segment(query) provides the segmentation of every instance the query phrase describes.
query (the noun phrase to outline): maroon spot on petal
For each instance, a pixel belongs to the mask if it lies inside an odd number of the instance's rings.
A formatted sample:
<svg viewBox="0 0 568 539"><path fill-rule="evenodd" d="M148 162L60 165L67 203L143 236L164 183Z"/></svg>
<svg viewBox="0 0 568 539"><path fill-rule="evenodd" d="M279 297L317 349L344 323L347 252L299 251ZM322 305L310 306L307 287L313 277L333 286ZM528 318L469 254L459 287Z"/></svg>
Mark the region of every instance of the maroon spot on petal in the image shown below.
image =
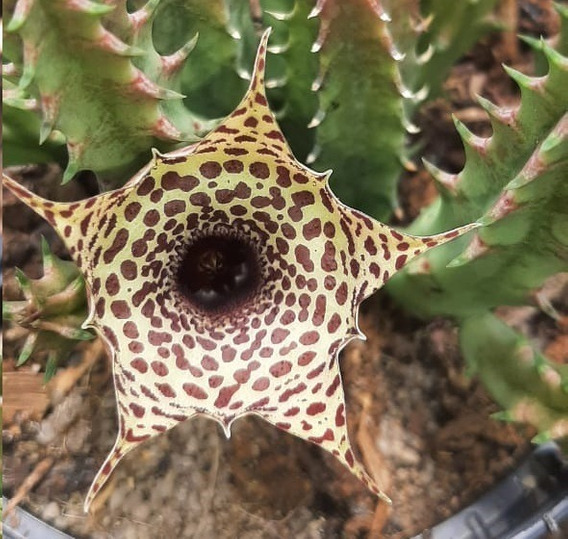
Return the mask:
<svg viewBox="0 0 568 539"><path fill-rule="evenodd" d="M344 404L340 404L337 409L335 419L335 424L338 428L339 427L343 426L345 423Z"/></svg>
<svg viewBox="0 0 568 539"><path fill-rule="evenodd" d="M259 162L254 162L249 165L249 171L252 176L260 179L264 179L268 178L270 173L268 167L265 163Z"/></svg>
<svg viewBox="0 0 568 539"><path fill-rule="evenodd" d="M293 177L294 181L295 181L298 183L303 184L308 183L308 178L305 174L301 173L295 173Z"/></svg>
<svg viewBox="0 0 568 539"><path fill-rule="evenodd" d="M139 202L130 202L126 207L124 211L124 215L127 221L131 222L132 221L136 218L142 206Z"/></svg>
<svg viewBox="0 0 568 539"><path fill-rule="evenodd" d="M374 277L378 279L380 276L380 269L379 265L374 262L372 262L369 266L369 271Z"/></svg>
<svg viewBox="0 0 568 539"><path fill-rule="evenodd" d="M250 376L250 372L246 369L238 369L233 375L234 380L238 383L240 384L244 384L245 383L249 380Z"/></svg>
<svg viewBox="0 0 568 539"><path fill-rule="evenodd" d="M127 321L123 326L123 331L124 335L130 338L135 339L139 337L139 333L138 331L135 323L131 321Z"/></svg>
<svg viewBox="0 0 568 539"><path fill-rule="evenodd" d="M263 391L267 389L269 387L270 383L269 379L266 377L261 377L254 382L252 386L252 389L256 391Z"/></svg>
<svg viewBox="0 0 568 539"><path fill-rule="evenodd" d="M319 341L319 333L316 331L310 331L306 332L301 336L299 340L301 344L306 345L312 345Z"/></svg>
<svg viewBox="0 0 568 539"><path fill-rule="evenodd" d="M207 161L201 165L199 169L201 174L206 178L211 179L215 178L221 174L222 169L220 164L214 161Z"/></svg>
<svg viewBox="0 0 568 539"><path fill-rule="evenodd" d="M120 269L122 276L128 280L132 280L136 279L137 275L137 267L135 263L129 260L121 262Z"/></svg>
<svg viewBox="0 0 568 539"><path fill-rule="evenodd" d="M321 235L322 230L321 226L321 222L319 218L314 218L303 226L302 231L303 235L306 240L311 240Z"/></svg>
<svg viewBox="0 0 568 539"><path fill-rule="evenodd" d="M316 356L316 352L310 351L301 354L298 359L298 365L303 366L305 366L309 364Z"/></svg>
<svg viewBox="0 0 568 539"><path fill-rule="evenodd" d="M138 341L133 340L128 344L128 348L131 352L136 353L142 353L144 349L144 347L142 343Z"/></svg>
<svg viewBox="0 0 568 539"><path fill-rule="evenodd" d="M326 306L327 302L326 298L322 293L316 297L315 310L312 319L312 321L316 327L321 325L325 319L326 311Z"/></svg>
<svg viewBox="0 0 568 539"><path fill-rule="evenodd" d="M208 206L211 204L211 199L208 194L201 192L197 192L199 193L195 193L190 196L190 202L195 206L203 207Z"/></svg>
<svg viewBox="0 0 568 539"><path fill-rule="evenodd" d="M186 394L191 397L202 400L207 398L208 396L205 390L195 384L191 383L184 383L183 388Z"/></svg>
<svg viewBox="0 0 568 539"><path fill-rule="evenodd" d="M292 365L289 361L279 361L270 367L269 371L276 379L287 374L291 371Z"/></svg>
<svg viewBox="0 0 568 539"><path fill-rule="evenodd" d="M258 124L258 120L255 118L251 116L252 117L248 117L244 122L244 125L247 127L253 128L257 126Z"/></svg>
<svg viewBox="0 0 568 539"><path fill-rule="evenodd" d="M312 442L317 444L321 444L326 441L333 441L334 439L334 435L332 430L328 428L321 437L319 437L311 436L307 438Z"/></svg>
<svg viewBox="0 0 568 539"><path fill-rule="evenodd" d="M398 240L402 240L403 238L403 236L401 234L394 230L391 230L390 232L393 237Z"/></svg>
<svg viewBox="0 0 568 539"><path fill-rule="evenodd" d="M238 383L234 385L222 388L219 392L217 398L214 403L214 407L221 408L227 407L231 399L240 386Z"/></svg>
<svg viewBox="0 0 568 539"><path fill-rule="evenodd" d="M285 167L280 165L276 169L277 175L276 182L280 187L286 188L291 185L290 174L289 170Z"/></svg>
<svg viewBox="0 0 568 539"><path fill-rule="evenodd" d="M208 355L204 355L201 361L201 366L206 370L212 371L216 371L219 369L219 365L216 360L212 357Z"/></svg>
<svg viewBox="0 0 568 539"><path fill-rule="evenodd" d="M155 383L155 385L162 395L163 395L168 398L175 398L176 394L172 387L169 384L165 383Z"/></svg>
<svg viewBox="0 0 568 539"><path fill-rule="evenodd" d="M147 372L148 368L148 365L146 361L141 358L137 358L133 360L132 360L130 364L130 366L139 372L143 374Z"/></svg>
<svg viewBox="0 0 568 539"><path fill-rule="evenodd" d="M293 396L301 393L307 389L307 386L302 382L296 386L283 392L280 396L278 400L280 402L285 402L287 401Z"/></svg>
<svg viewBox="0 0 568 539"><path fill-rule="evenodd" d="M353 277L357 278L359 274L360 269L360 265L358 261L354 259L350 259L350 270Z"/></svg>
<svg viewBox="0 0 568 539"><path fill-rule="evenodd" d="M223 163L223 168L229 173L241 173L243 170L243 164L240 160L232 159L233 160L228 160Z"/></svg>
<svg viewBox="0 0 568 539"><path fill-rule="evenodd" d="M222 360L225 362L230 362L234 360L236 356L236 350L228 345L223 345L222 348Z"/></svg>
<svg viewBox="0 0 568 539"><path fill-rule="evenodd" d="M277 328L272 332L271 337L271 342L274 344L278 344L285 340L286 338L289 334L289 330L278 328Z"/></svg>
<svg viewBox="0 0 568 539"><path fill-rule="evenodd" d="M100 297L97 301L95 308L96 313L100 319L104 315L105 309L105 299L104 297Z"/></svg>
<svg viewBox="0 0 568 539"><path fill-rule="evenodd" d="M145 413L145 409L141 406L138 405L134 403L129 403L129 407L132 411L134 415L135 416L139 418L143 417Z"/></svg>
<svg viewBox="0 0 568 539"><path fill-rule="evenodd" d="M331 396L335 393L340 384L340 376L336 375L331 385L327 388L326 392L326 396L330 397Z"/></svg>
<svg viewBox="0 0 568 539"><path fill-rule="evenodd" d="M169 371L167 367L163 362L159 361L152 361L151 365L152 369L156 375L163 377L168 375Z"/></svg>
<svg viewBox="0 0 568 539"><path fill-rule="evenodd" d="M206 350L211 351L215 349L217 345L214 341L207 339L197 336L199 337L196 337L197 342Z"/></svg>
<svg viewBox="0 0 568 539"><path fill-rule="evenodd" d="M145 434L138 436L134 435L133 430L129 428L124 438L126 442L139 443L149 438L150 436L149 434Z"/></svg>
<svg viewBox="0 0 568 539"><path fill-rule="evenodd" d="M333 238L335 235L335 226L332 222L328 221L327 221L324 226L324 232L325 236L329 238Z"/></svg>
<svg viewBox="0 0 568 539"><path fill-rule="evenodd" d="M215 376L211 376L208 380L209 387L214 389L218 387L223 383L224 378L225 377L217 375L213 375Z"/></svg>
<svg viewBox="0 0 568 539"><path fill-rule="evenodd" d="M300 412L300 408L298 407L292 407L282 414L287 417L291 417L295 416Z"/></svg>
<svg viewBox="0 0 568 539"><path fill-rule="evenodd" d="M153 190L150 196L150 200L155 203L159 202L162 198L164 193L164 190L160 188Z"/></svg>
<svg viewBox="0 0 568 539"><path fill-rule="evenodd" d="M365 239L364 246L365 249L369 254L374 255L377 253L377 247L374 240L369 236Z"/></svg>
<svg viewBox="0 0 568 539"><path fill-rule="evenodd" d="M105 282L105 288L108 294L112 296L116 295L118 292L120 288L119 281L117 275L113 273L111 273L107 278Z"/></svg>
<svg viewBox="0 0 568 539"><path fill-rule="evenodd" d="M330 334L335 333L341 324L341 318L338 313L334 313L330 319L327 325L327 329Z"/></svg>
<svg viewBox="0 0 568 539"><path fill-rule="evenodd" d="M337 289L335 295L336 300L339 305L344 305L347 300L347 296L348 292L347 285L345 282L342 282L340 286Z"/></svg>
<svg viewBox="0 0 568 539"><path fill-rule="evenodd" d="M105 251L103 255L103 259L106 264L110 264L114 259L119 252L123 249L127 242L129 235L129 231L123 228L117 232L114 238L112 245Z"/></svg>
<svg viewBox="0 0 568 539"><path fill-rule="evenodd" d="M137 190L137 195L140 196L145 196L149 194L152 190L154 188L155 184L154 178L150 176L146 176L142 181L138 187Z"/></svg>
<svg viewBox="0 0 568 539"><path fill-rule="evenodd" d="M247 149L241 148L226 148L222 151L228 155L235 155L233 156L245 155L249 153Z"/></svg>
<svg viewBox="0 0 568 539"><path fill-rule="evenodd" d="M324 287L328 290L332 290L334 289L336 285L336 281L334 276L330 275L326 275L325 279L324 280Z"/></svg>
<svg viewBox="0 0 568 539"><path fill-rule="evenodd" d="M307 272L311 272L314 270L314 266L313 262L310 257L310 252L308 248L304 245L298 245L295 249L295 257L298 262L302 265L303 269Z"/></svg>
<svg viewBox="0 0 568 539"><path fill-rule="evenodd" d="M402 242L397 245L397 250L401 251L405 251L409 249L409 243L407 242Z"/></svg>
<svg viewBox="0 0 568 539"><path fill-rule="evenodd" d="M396 258L395 266L396 270L398 270L402 268L408 258L407 255L401 255Z"/></svg>
<svg viewBox="0 0 568 539"><path fill-rule="evenodd" d="M309 405L306 411L308 415L313 416L325 411L326 407L327 406L323 403L316 402Z"/></svg>
<svg viewBox="0 0 568 539"><path fill-rule="evenodd" d="M267 105L267 101L265 97L260 93L256 93L255 98L255 102L261 105Z"/></svg>
<svg viewBox="0 0 568 539"><path fill-rule="evenodd" d="M117 318L122 319L126 319L131 317L131 311L128 305L125 301L121 300L117 300L112 302L110 306L112 312Z"/></svg>
<svg viewBox="0 0 568 539"><path fill-rule="evenodd" d="M181 200L171 200L164 205L164 212L166 216L171 217L180 213L184 212L186 209L186 205L185 201Z"/></svg>

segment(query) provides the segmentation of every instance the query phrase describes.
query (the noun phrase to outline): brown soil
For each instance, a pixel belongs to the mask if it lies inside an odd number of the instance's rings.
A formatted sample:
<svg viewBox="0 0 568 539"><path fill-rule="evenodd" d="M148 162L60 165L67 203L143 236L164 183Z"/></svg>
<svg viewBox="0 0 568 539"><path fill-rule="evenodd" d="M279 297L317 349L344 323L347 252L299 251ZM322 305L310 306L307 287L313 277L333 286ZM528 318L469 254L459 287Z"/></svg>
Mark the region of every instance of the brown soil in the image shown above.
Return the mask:
<svg viewBox="0 0 568 539"><path fill-rule="evenodd" d="M466 377L454 326L448 321L419 322L397 309L383 293L364 303L359 321L368 341L351 343L341 355L351 437L367 465L394 501L391 508L379 503L334 457L251 416L237 421L228 441L215 423L206 419L190 420L127 455L98 501L95 515L85 516L81 507L90 482L115 440L116 413L108 359L98 341L82 344L49 385L43 388L39 356L32 365L16 370L14 364L23 335L19 329L8 327L5 332L4 375L3 487L10 498L34 471L41 476L25 500L25 508L76 537L125 539L190 538L321 538L408 537L446 518L475 499L510 470L530 448L531 429L493 421L489 415L499 409L477 381ZM505 39L492 38L479 45L468 59L456 67L448 83L451 106L433 103L420 121L429 141L425 154L443 155L442 166L459 171L463 157L448 114L457 109L477 132L485 133L489 125L472 99L473 90L501 103L515 100L515 92L497 65L506 56L522 69L528 64L523 50L512 53ZM60 241L44 222L6 195L4 202L4 281L6 298L17 298L13 267L21 267L31 278L40 276L39 237L45 234L56 253L65 255ZM567 357L568 327L561 327L532 308L500 313L555 357ZM435 193L426 174L417 172L401 183L402 221L411 220ZM59 173L52 168L26 169L19 175L50 198L62 199L61 193L55 193ZM568 312L568 277L558 277L550 288L557 307ZM87 196L76 185L70 199ZM525 16L523 25L537 24ZM429 137L434 129L442 136Z"/></svg>

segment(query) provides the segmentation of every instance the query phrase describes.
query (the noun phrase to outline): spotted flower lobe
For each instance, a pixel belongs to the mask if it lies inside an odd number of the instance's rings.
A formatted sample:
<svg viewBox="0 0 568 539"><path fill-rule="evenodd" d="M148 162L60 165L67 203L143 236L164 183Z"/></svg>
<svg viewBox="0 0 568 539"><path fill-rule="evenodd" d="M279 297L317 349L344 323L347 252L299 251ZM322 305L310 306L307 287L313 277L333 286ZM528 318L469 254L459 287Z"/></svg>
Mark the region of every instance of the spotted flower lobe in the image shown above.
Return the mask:
<svg viewBox="0 0 568 539"><path fill-rule="evenodd" d="M93 327L104 337L112 357L119 422L117 442L96 477L85 502L86 511L121 458L139 444L200 413L219 421L228 436L233 420L253 412L283 430L310 441L332 453L375 493L388 500L354 455L347 433L344 396L337 354L348 341L361 335L356 324L359 304L416 255L467 232L472 225L432 237L413 237L395 230L339 203L328 187L329 173L312 172L294 158L269 108L263 86L268 30L262 37L249 90L235 111L216 129L196 145L164 155L155 154L151 163L121 189L71 204L43 200L6 177L4 184L57 229L85 278L89 295L90 315L84 327Z"/></svg>

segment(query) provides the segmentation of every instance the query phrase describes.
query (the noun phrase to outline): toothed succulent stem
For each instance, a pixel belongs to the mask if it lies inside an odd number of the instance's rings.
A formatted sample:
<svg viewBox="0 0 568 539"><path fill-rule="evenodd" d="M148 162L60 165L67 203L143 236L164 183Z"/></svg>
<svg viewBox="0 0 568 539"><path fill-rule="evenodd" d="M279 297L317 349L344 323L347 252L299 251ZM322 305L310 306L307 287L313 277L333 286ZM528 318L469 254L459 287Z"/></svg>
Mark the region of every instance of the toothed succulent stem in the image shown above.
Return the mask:
<svg viewBox="0 0 568 539"><path fill-rule="evenodd" d="M64 261L52 254L46 241L42 238L42 250L44 275L38 279L28 279L19 269L16 273L16 278L25 299L20 301L3 301L3 317L29 331L17 362L18 366L23 364L36 352L47 352L48 358L45 373L46 381L53 375L58 364L67 357L74 345L73 341L93 339L94 335L81 327L87 318L87 296L84 280L75 264L70 261Z"/></svg>
<svg viewBox="0 0 568 539"><path fill-rule="evenodd" d="M92 170L100 177L105 188L120 185L148 158L151 147L172 148L172 143L182 140L195 140L201 125L187 110L178 108L176 119L170 117L167 102L180 97L163 84L166 79L154 80L135 65L137 56L153 53L151 43L145 42L147 48L144 52L135 46L136 37L145 27L142 19L138 28L131 27L121 40L105 27L105 19L123 4L117 0L109 3L65 0L18 0L7 30L18 33L23 43L23 70L18 85L41 103L43 118L40 138L46 139L52 130L58 130L65 136L70 160L64 174L64 182L69 181L79 170Z"/></svg>
<svg viewBox="0 0 568 539"><path fill-rule="evenodd" d="M460 341L469 369L480 377L485 386L505 411L497 414L496 418L532 424L537 428L539 433L535 441L542 442L548 439L559 439L568 437L568 365L553 364L533 348L526 338L518 334L495 316L489 313L465 319L460 329Z"/></svg>

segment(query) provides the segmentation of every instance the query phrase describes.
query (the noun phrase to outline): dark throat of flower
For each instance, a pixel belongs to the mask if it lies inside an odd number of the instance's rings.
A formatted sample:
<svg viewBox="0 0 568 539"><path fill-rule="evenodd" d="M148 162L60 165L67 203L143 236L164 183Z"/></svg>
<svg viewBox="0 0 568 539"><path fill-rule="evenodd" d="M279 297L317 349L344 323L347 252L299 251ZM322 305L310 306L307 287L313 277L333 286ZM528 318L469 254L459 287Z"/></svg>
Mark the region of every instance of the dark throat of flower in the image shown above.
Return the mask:
<svg viewBox="0 0 568 539"><path fill-rule="evenodd" d="M200 310L208 312L227 312L239 306L253 296L260 285L260 269L259 258L255 248L246 241L240 238L209 235L195 240L188 246L177 271L177 282L180 292L186 297L188 301Z"/></svg>

